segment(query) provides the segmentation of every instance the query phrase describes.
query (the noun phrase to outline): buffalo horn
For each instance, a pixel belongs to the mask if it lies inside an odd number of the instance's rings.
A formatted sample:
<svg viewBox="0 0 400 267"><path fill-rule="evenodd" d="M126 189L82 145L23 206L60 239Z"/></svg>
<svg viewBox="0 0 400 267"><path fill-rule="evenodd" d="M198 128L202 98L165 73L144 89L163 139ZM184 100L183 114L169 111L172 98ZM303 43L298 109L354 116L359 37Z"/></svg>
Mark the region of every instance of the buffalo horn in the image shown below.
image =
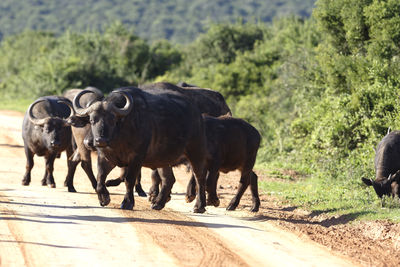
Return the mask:
<svg viewBox="0 0 400 267"><path fill-rule="evenodd" d="M36 125L42 125L46 122L47 118L44 118L40 119L36 118L33 114L33 107L40 102L46 101L46 99L38 99L29 106L28 111L28 117L31 122Z"/></svg>
<svg viewBox="0 0 400 267"><path fill-rule="evenodd" d="M67 116L69 117L63 120L67 121L70 118L74 116L75 116L76 113L72 105L69 101L61 100L59 100L58 103L61 103L66 105L70 108L70 112L71 111L69 116Z"/></svg>
<svg viewBox="0 0 400 267"><path fill-rule="evenodd" d="M76 95L73 100L73 106L75 111L77 115L82 117L87 116L87 114L91 111L90 106L89 106L85 108L81 107L80 102L79 102L81 97L85 94L90 93L94 93L93 91L85 89L86 90L83 90Z"/></svg>
<svg viewBox="0 0 400 267"><path fill-rule="evenodd" d="M126 101L126 103L124 107L122 108L120 108L116 107L113 103L112 107L112 111L118 115L121 116L125 116L129 114L133 106L132 105L133 100L131 95L123 91L114 91L111 93L117 93L121 94L125 97Z"/></svg>

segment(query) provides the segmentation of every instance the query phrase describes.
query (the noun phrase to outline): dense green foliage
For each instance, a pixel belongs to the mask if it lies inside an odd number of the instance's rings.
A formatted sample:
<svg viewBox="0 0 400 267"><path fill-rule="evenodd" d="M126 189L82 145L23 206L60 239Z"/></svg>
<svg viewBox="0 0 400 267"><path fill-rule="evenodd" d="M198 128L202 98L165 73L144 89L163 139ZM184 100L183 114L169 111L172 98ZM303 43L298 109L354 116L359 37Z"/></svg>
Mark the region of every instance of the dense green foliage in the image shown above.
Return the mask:
<svg viewBox="0 0 400 267"><path fill-rule="evenodd" d="M0 45L0 96L4 99L8 97L32 97L52 93L60 93L67 88L92 85L107 91L118 86L163 80L173 82L183 81L220 91L226 98L235 116L244 118L259 129L263 137L263 142L258 155L257 167L263 169L292 169L300 173L300 180L291 180L280 183L262 183L263 189L314 210L350 213L355 217L378 213L379 202L373 190L362 186L361 176L373 177L373 148L386 133L388 128L400 129L399 111L400 59L400 2L393 0L318 0L312 18L288 17L276 19L269 24L237 22L233 24L214 24L193 42L183 46L173 45L167 41L154 42L150 45L120 24L112 24L103 32L93 31L82 33L67 32L59 36L41 32L27 32L6 38ZM382 211L376 218L387 217L390 212Z"/></svg>
<svg viewBox="0 0 400 267"><path fill-rule="evenodd" d="M62 34L67 29L84 31L89 30L102 30L104 26L119 20L125 25L135 28L138 36L152 41L162 39L173 40L177 42L190 42L212 22L233 22L240 18L246 21L257 20L264 21L271 21L273 17L290 14L296 14L309 17L315 0L250 0L246 1L236 0L232 1L222 0L213 1L205 0L150 0L146 1L134 0L87 0L83 1L79 0L58 1L46 0L28 0L24 1L2 0L0 4L0 34L8 35L15 34L28 29L37 30L46 30Z"/></svg>
<svg viewBox="0 0 400 267"><path fill-rule="evenodd" d="M14 98L19 96L30 97L52 94L59 94L67 88L76 88L85 87L89 85L94 86L106 91L120 86L137 84L156 77L180 62L181 55L176 48L166 41L154 42L151 46L128 30L119 22L108 27L103 33L95 32L88 32L84 34L74 33L69 31L58 37L51 34L36 32L27 32L6 38L0 48L0 95L5 98Z"/></svg>

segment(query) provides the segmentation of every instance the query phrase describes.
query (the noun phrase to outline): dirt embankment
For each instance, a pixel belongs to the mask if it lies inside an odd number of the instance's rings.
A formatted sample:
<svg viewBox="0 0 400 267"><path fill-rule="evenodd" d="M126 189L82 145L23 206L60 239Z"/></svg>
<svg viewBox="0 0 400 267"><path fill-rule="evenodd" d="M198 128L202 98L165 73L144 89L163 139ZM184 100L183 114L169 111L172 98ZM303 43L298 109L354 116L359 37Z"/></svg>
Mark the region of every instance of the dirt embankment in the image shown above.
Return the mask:
<svg viewBox="0 0 400 267"><path fill-rule="evenodd" d="M43 158L35 157L31 186L25 187L20 184L25 168L25 159L20 132L22 117L20 113L0 111L0 207L0 266L82 265L87 264L99 266L125 264L139 266L163 265L168 266L350 266L358 265L371 266L399 266L400 229L398 224L392 224L388 222L350 223L344 217L330 218L301 211L293 207L282 207L270 198L262 195L261 211L256 214L247 212L251 204L250 193L245 193L237 212L226 212L224 208L232 197L239 179L237 172L220 177L221 208L207 207L206 214L192 214L192 205L184 202L184 189L189 175L181 168L174 169L178 180L173 189L172 199L162 211L151 210L147 199L136 197L136 205L133 211L123 211L119 209L125 189L121 186L110 189L112 201L108 207L100 207L95 193L82 169L78 167L75 177L75 187L79 193L70 193L62 186L66 171L65 155L56 161L54 176L58 187L54 189L40 186L40 181L44 172ZM149 170L144 170L144 189L149 188ZM119 173L116 169L110 177Z"/></svg>

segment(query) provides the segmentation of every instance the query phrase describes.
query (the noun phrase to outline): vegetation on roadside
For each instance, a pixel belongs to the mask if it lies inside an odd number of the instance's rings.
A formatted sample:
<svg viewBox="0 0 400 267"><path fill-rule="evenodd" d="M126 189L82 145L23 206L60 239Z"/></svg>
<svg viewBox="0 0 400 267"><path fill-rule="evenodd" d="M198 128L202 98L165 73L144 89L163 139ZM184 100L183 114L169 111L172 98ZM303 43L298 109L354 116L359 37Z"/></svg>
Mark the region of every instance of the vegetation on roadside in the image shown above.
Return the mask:
<svg viewBox="0 0 400 267"><path fill-rule="evenodd" d="M175 45L165 40L149 44L122 24L112 24L103 32L93 31L82 33L66 32L59 36L43 32L27 32L6 38L0 45L0 97L4 100L23 96L31 98L46 94L58 94L68 88L75 87L96 86L106 92L116 87L131 84L135 85L153 81L187 82L220 91L226 98L235 116L245 118L262 132L263 142L258 155L257 168L277 173L282 169L296 170L302 178L293 179L283 174L272 182L260 182L261 190L316 212L329 212L348 215L352 218L388 218L399 221L399 204L392 200L383 210L373 189L363 186L360 177L374 177L374 148L386 133L388 128L400 130L400 88L400 2L392 0L317 0L312 18L287 17L276 19L270 24L237 22L233 24L215 24L191 43L184 45Z"/></svg>

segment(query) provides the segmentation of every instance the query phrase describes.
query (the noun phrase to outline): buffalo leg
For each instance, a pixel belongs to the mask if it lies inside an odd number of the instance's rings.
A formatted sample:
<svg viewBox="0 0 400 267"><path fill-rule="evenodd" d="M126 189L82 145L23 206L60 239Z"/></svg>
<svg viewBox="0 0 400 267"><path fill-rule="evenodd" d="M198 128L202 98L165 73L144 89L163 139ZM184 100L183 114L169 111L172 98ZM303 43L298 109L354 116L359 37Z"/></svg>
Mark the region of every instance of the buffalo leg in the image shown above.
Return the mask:
<svg viewBox="0 0 400 267"><path fill-rule="evenodd" d="M128 168L125 167L121 168L120 176L119 177L115 179L111 179L107 180L106 185L107 187L112 186L117 186L124 182L125 178L127 174L127 169Z"/></svg>
<svg viewBox="0 0 400 267"><path fill-rule="evenodd" d="M99 202L101 206L107 206L110 202L110 196L105 184L106 177L115 166L108 161L107 162L106 158L99 153L98 158L98 165L97 184L96 191L98 196Z"/></svg>
<svg viewBox="0 0 400 267"><path fill-rule="evenodd" d="M26 171L23 178L22 182L23 183L21 184L26 186L30 184L31 180L31 171L34 165L34 163L33 159L34 153L26 146L24 147L27 160L26 167Z"/></svg>
<svg viewBox="0 0 400 267"><path fill-rule="evenodd" d="M42 185L44 181L49 187L53 188L57 187L56 186L53 175L54 166L54 162L57 155L57 153L52 153L50 154L45 156L45 161L46 169L45 176L42 181Z"/></svg>
<svg viewBox="0 0 400 267"><path fill-rule="evenodd" d="M106 186L108 187L113 186L117 186L124 182L126 174L126 168L122 168L121 170L120 177L119 177L115 179L110 179L106 181ZM140 173L136 180L135 186L135 190L138 194L138 195L142 197L146 197L147 195L143 189L141 185L141 175Z"/></svg>
<svg viewBox="0 0 400 267"><path fill-rule="evenodd" d="M139 172L139 176L138 174L135 184L135 190L138 194L139 196L143 197L147 197L147 195L143 189L141 185L141 172Z"/></svg>
<svg viewBox="0 0 400 267"><path fill-rule="evenodd" d="M206 204L205 188L206 178L206 173L204 156L205 154L204 147L197 142L196 145L192 147L192 146L187 150L186 157L190 162L192 169L196 182L196 202L194 206L193 213L204 213L206 209L205 210Z"/></svg>
<svg viewBox="0 0 400 267"><path fill-rule="evenodd" d="M172 167L166 167L164 168L159 168L157 169L160 175L161 179L161 189L152 206L152 209L159 210L163 209L167 201L169 201L172 187L176 180L172 170Z"/></svg>
<svg viewBox="0 0 400 267"><path fill-rule="evenodd" d="M206 202L205 189L205 170L204 166L193 166L192 164L193 171L195 175L197 188L196 201L194 208L194 213L204 213L205 211Z"/></svg>
<svg viewBox="0 0 400 267"><path fill-rule="evenodd" d="M96 189L97 185L97 182L93 172L92 167L91 161L90 158L87 162L87 160L83 160L81 161L81 165L83 169L87 175L91 183L93 188Z"/></svg>
<svg viewBox="0 0 400 267"><path fill-rule="evenodd" d="M258 176L252 171L250 174L250 188L252 196L252 201L253 205L250 211L252 212L256 212L259 210L260 202L258 191Z"/></svg>
<svg viewBox="0 0 400 267"><path fill-rule="evenodd" d="M206 180L206 190L208 194L207 197L207 205L213 205L216 207L218 207L220 203L220 201L217 195L217 191L216 193L217 187L217 182L219 177L219 173L218 168L214 168L210 170L209 171Z"/></svg>
<svg viewBox="0 0 400 267"><path fill-rule="evenodd" d="M48 171L46 167L45 168L45 172L43 178L42 177L41 184L42 186L46 186L47 184Z"/></svg>
<svg viewBox="0 0 400 267"><path fill-rule="evenodd" d="M153 169L151 174L152 184L152 185L149 190L149 201L153 203L155 203L156 197L158 196L159 192L159 187L161 183L161 178L157 169Z"/></svg>
<svg viewBox="0 0 400 267"><path fill-rule="evenodd" d="M250 182L250 172L245 172L247 173L242 173L239 184L238 190L235 196L233 197L228 206L226 209L229 210L235 210L238 205L243 194L247 188Z"/></svg>
<svg viewBox="0 0 400 267"><path fill-rule="evenodd" d="M135 204L133 191L136 180L136 179L140 174L141 165L140 161L136 160L135 160L128 166L125 178L126 194L125 194L123 202L121 204L121 209L130 210L132 210Z"/></svg>
<svg viewBox="0 0 400 267"><path fill-rule="evenodd" d="M64 185L68 187L68 192L76 192L76 191L73 184L73 180L76 168L79 162L75 161L72 161L71 157L73 153L73 149L72 146L68 146L67 150L66 148L67 158L68 172L65 180Z"/></svg>
<svg viewBox="0 0 400 267"><path fill-rule="evenodd" d="M91 153L89 149L83 149L83 147L80 151L81 157L81 166L83 170L84 170L90 181L93 188L94 189L96 190L97 184L97 182L93 172L92 165Z"/></svg>
<svg viewBox="0 0 400 267"><path fill-rule="evenodd" d="M189 181L187 186L187 190L185 198L187 203L189 203L193 201L196 197L196 180L194 175L192 172L192 175Z"/></svg>

